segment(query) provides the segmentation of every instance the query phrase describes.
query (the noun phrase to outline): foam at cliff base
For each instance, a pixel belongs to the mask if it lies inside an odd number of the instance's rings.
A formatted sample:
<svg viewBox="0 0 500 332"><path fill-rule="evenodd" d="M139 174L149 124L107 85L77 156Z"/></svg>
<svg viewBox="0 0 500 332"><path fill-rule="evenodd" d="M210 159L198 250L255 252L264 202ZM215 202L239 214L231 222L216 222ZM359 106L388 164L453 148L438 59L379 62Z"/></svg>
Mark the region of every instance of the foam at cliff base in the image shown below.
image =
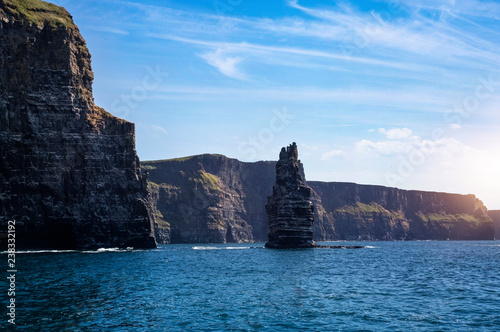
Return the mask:
<svg viewBox="0 0 500 332"><path fill-rule="evenodd" d="M252 247L230 247L226 247L208 246L193 246L192 249L195 250L236 250L251 249Z"/></svg>
<svg viewBox="0 0 500 332"><path fill-rule="evenodd" d="M42 254L51 253L55 254L74 253L85 253L90 254L109 253L122 252L143 251L141 250L136 250L132 247L125 248L100 248L96 250L22 250L14 252L17 254ZM2 251L0 254L8 254L8 251Z"/></svg>

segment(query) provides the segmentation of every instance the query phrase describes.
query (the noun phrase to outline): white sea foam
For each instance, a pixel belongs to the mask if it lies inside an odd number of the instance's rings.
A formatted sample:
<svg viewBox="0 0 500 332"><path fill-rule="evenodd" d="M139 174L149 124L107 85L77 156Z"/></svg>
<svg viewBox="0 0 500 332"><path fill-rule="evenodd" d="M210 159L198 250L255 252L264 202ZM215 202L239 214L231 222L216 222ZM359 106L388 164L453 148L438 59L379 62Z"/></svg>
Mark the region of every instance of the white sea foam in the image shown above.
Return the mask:
<svg viewBox="0 0 500 332"><path fill-rule="evenodd" d="M100 253L119 252L129 252L134 250L134 248L130 247L124 248L120 248L114 247L116 248L100 248L96 250L86 251L82 251L82 253L92 253L90 254L96 253Z"/></svg>
<svg viewBox="0 0 500 332"><path fill-rule="evenodd" d="M100 248L96 250L21 250L14 252L17 254L36 254L57 253L88 253L93 254L97 253L118 252L123 252L138 251L131 247L126 247L128 248ZM8 252L3 250L0 254L8 254Z"/></svg>
<svg viewBox="0 0 500 332"><path fill-rule="evenodd" d="M247 249L251 249L251 247L229 247L210 246L193 246L192 249L195 250L238 250Z"/></svg>
<svg viewBox="0 0 500 332"><path fill-rule="evenodd" d="M17 254L34 254L53 253L70 253L79 252L76 250L20 250L15 252ZM0 254L6 254L9 252L5 251L1 251Z"/></svg>

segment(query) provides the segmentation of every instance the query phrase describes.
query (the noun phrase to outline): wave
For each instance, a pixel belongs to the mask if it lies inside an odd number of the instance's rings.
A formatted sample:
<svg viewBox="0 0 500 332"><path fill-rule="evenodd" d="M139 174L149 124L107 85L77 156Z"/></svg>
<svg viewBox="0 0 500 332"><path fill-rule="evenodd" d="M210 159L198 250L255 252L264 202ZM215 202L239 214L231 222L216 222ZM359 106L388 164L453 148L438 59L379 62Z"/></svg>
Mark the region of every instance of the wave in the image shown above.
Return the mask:
<svg viewBox="0 0 500 332"><path fill-rule="evenodd" d="M80 251L74 250L18 250L20 251L15 251L15 254L35 254L54 253L75 253ZM0 254L6 254L9 252L5 251L1 251Z"/></svg>
<svg viewBox="0 0 500 332"><path fill-rule="evenodd" d="M121 248L115 247L117 248L100 248L96 250L81 251L81 253L94 254L102 253L117 252L125 252L138 251L133 248L134 247Z"/></svg>
<svg viewBox="0 0 500 332"><path fill-rule="evenodd" d="M195 250L239 250L246 249L250 249L253 247L246 247L241 246L235 247L227 247L209 246L193 246L192 249Z"/></svg>
<svg viewBox="0 0 500 332"><path fill-rule="evenodd" d="M36 254L57 253L55 254L64 253L82 253L95 254L99 253L118 252L123 252L140 251L138 250L134 250L134 248L132 247L129 247L125 248L100 248L96 250L23 250L15 251L15 254ZM0 254L7 254L10 252L6 251L2 251Z"/></svg>

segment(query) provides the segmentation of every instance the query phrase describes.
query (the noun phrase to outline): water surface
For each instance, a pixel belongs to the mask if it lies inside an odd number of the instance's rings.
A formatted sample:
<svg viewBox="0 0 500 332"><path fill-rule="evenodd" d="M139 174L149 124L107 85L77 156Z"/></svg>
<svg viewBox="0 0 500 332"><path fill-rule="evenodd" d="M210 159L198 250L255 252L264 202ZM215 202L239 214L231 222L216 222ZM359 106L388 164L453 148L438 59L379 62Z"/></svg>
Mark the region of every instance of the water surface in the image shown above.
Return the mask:
<svg viewBox="0 0 500 332"><path fill-rule="evenodd" d="M17 254L17 265L16 319L17 330L34 331L313 331L500 331L500 241L479 242L406 242L340 243L368 245L367 249L322 249L278 250L264 249L262 244L194 245L167 245L151 251L118 250L104 250L89 252L38 252ZM5 318L1 326L8 326Z"/></svg>

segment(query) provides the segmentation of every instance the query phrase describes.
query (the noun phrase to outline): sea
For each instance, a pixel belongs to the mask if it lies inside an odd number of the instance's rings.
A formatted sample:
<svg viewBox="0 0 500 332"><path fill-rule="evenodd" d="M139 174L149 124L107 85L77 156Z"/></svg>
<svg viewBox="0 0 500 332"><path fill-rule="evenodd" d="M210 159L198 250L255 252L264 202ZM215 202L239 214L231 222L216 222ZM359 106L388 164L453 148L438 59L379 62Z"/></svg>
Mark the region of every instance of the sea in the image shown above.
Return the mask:
<svg viewBox="0 0 500 332"><path fill-rule="evenodd" d="M6 277L2 282L4 296L1 329L21 331L500 331L500 241L423 241L418 242L330 242L321 244L344 245L364 245L364 249L307 249L287 250L265 249L263 243L249 244L200 244L160 245L157 250L103 249L92 251L38 251L16 252L15 327L9 322ZM0 258L7 261L7 254L3 253Z"/></svg>

